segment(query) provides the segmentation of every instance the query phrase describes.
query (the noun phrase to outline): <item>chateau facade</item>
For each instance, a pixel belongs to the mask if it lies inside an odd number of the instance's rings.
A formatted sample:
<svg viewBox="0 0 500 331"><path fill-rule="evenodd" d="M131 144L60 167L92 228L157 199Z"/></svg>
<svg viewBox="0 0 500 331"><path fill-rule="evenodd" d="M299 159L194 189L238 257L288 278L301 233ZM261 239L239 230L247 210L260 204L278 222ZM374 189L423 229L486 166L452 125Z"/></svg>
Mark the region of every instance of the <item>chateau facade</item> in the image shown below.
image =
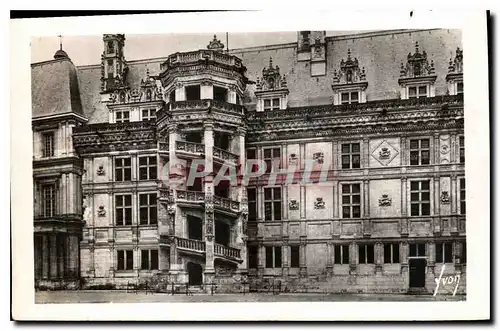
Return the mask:
<svg viewBox="0 0 500 331"><path fill-rule="evenodd" d="M258 289L272 283L291 291L298 290L338 292L432 292L443 267L445 275L461 276L458 292L464 292L466 283L465 168L463 93L463 59L460 30L397 30L328 37L325 31L299 31L295 43L228 50L215 36L204 49L172 54L165 58L129 61L124 57L125 35L104 35L101 65L75 67L61 48L51 61L32 64L35 208L35 275L38 285L62 281L84 287L111 285L117 287L149 281L198 286L217 284L217 291L240 291L245 282ZM452 287L443 287L440 291L454 291Z"/></svg>

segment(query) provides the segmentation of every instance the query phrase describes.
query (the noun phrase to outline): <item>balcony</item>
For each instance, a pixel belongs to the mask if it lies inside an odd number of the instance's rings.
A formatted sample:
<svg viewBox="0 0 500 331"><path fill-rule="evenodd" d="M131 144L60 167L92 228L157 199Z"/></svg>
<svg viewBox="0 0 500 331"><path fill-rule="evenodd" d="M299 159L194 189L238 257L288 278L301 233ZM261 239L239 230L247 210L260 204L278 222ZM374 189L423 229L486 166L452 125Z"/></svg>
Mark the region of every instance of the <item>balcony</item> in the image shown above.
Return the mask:
<svg viewBox="0 0 500 331"><path fill-rule="evenodd" d="M183 238L176 237L175 239L176 245L179 250L184 250L201 254L205 253L206 249L205 242L203 241L193 239Z"/></svg>
<svg viewBox="0 0 500 331"><path fill-rule="evenodd" d="M200 156L205 153L205 145L200 143L191 142L183 141L176 141L176 152L189 156Z"/></svg>
<svg viewBox="0 0 500 331"><path fill-rule="evenodd" d="M228 162L230 162L236 164L238 161L238 155L235 154L214 146L213 149L213 153L214 161L217 161L221 163Z"/></svg>
<svg viewBox="0 0 500 331"><path fill-rule="evenodd" d="M205 255L206 251L206 242L194 239L175 237L175 243L178 250L185 253L199 255ZM215 257L224 259L225 260L231 262L241 263L241 257L240 250L235 248L229 247L219 244L214 244L214 253ZM164 243L168 245L167 241Z"/></svg>
<svg viewBox="0 0 500 331"><path fill-rule="evenodd" d="M181 190L177 190L177 202L196 203L204 203L205 199L205 192L195 191Z"/></svg>
<svg viewBox="0 0 500 331"><path fill-rule="evenodd" d="M240 250L238 249L233 248L221 245L222 244L215 244L214 247L214 255L219 257L223 257L223 258L232 260L241 261Z"/></svg>
<svg viewBox="0 0 500 331"><path fill-rule="evenodd" d="M214 201L213 199L215 209L224 212L234 214L238 213L240 210L240 204L238 201L232 200L228 198L224 198L219 196L214 196Z"/></svg>
<svg viewBox="0 0 500 331"><path fill-rule="evenodd" d="M233 114L244 115L244 107L240 105L229 103L228 102L209 99L203 99L201 100L195 100L183 101L171 102L168 104L168 108L171 112L186 111L195 111L212 110L224 112Z"/></svg>

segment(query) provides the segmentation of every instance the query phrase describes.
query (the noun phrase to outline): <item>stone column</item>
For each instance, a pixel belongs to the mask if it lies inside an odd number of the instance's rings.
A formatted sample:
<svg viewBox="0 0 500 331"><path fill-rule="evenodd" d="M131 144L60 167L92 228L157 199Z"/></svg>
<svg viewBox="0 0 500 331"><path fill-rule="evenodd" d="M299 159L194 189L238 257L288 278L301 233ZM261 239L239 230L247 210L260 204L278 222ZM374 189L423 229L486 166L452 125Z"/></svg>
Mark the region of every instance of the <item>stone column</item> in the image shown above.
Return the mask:
<svg viewBox="0 0 500 331"><path fill-rule="evenodd" d="M358 247L356 243L352 242L349 246L349 274L351 275L355 275L357 274L358 256Z"/></svg>
<svg viewBox="0 0 500 331"><path fill-rule="evenodd" d="M184 85L181 83L176 83L175 86L175 97L176 101L185 101L186 99Z"/></svg>
<svg viewBox="0 0 500 331"><path fill-rule="evenodd" d="M334 251L334 247L333 243L329 243L331 242L327 243L327 262L326 264L327 276L332 276L333 274L333 263Z"/></svg>
<svg viewBox="0 0 500 331"><path fill-rule="evenodd" d="M203 99L213 99L213 86L211 81L207 80L201 83L200 90L200 98Z"/></svg>
<svg viewBox="0 0 500 331"><path fill-rule="evenodd" d="M408 246L408 242L404 241L402 241L400 247L400 252L401 272L404 273L408 271L408 262L409 264L408 257L408 253L409 248Z"/></svg>
<svg viewBox="0 0 500 331"><path fill-rule="evenodd" d="M258 276L259 278L263 276L264 272L264 267L265 267L264 263L265 259L265 246L261 243L263 242L259 242L258 251Z"/></svg>
<svg viewBox="0 0 500 331"><path fill-rule="evenodd" d="M228 94L228 98L227 102L229 103L236 104L236 87L232 86L229 89Z"/></svg>
<svg viewBox="0 0 500 331"><path fill-rule="evenodd" d="M384 255L384 248L383 243L379 242L378 242L374 245L375 273L381 275L383 271L383 267L384 259L383 261Z"/></svg>
<svg viewBox="0 0 500 331"><path fill-rule="evenodd" d="M408 228L408 220L407 216L408 212L407 201L408 201L407 188L408 183L407 182L407 178L408 177L404 176L401 179L401 217L402 217L400 226L400 230L401 236L408 236L409 229Z"/></svg>
<svg viewBox="0 0 500 331"><path fill-rule="evenodd" d="M67 257L66 255L67 249L67 242L66 244L67 235L63 233L61 233L57 235L57 239L58 253L57 251L58 259L58 273L60 278L66 278L66 272L65 274Z"/></svg>
<svg viewBox="0 0 500 331"><path fill-rule="evenodd" d="M299 273L300 277L306 277L307 275L307 259L306 252L307 254L306 247L306 242L305 238L301 238L299 256Z"/></svg>
<svg viewBox="0 0 500 331"><path fill-rule="evenodd" d="M206 280L211 279L215 273L214 264L214 239L215 235L214 216L213 193L214 195L213 176L213 148L214 144L213 129L213 122L209 121L204 123L205 160L205 172L210 175L205 176L204 184L205 198L205 236L206 254L205 277Z"/></svg>
<svg viewBox="0 0 500 331"><path fill-rule="evenodd" d="M68 245L67 254L68 259L67 264L68 275L72 278L78 278L79 274L80 253L79 240L78 235L68 235L67 240Z"/></svg>
<svg viewBox="0 0 500 331"><path fill-rule="evenodd" d="M435 266L435 260L436 248L436 244L434 240L432 240L427 242L428 252L428 262L429 260L428 268L427 272L434 274Z"/></svg>
<svg viewBox="0 0 500 331"><path fill-rule="evenodd" d="M283 242L282 247L281 254L282 252L282 264L283 276L286 277L288 276L290 264L290 258L289 258L291 253L290 252L290 247L287 242Z"/></svg>
<svg viewBox="0 0 500 331"><path fill-rule="evenodd" d="M452 173L451 178L451 213L453 216L451 217L450 230L453 233L458 232L457 216L458 210L458 202L459 204L457 197L460 193L458 188L457 185L457 175Z"/></svg>
<svg viewBox="0 0 500 331"><path fill-rule="evenodd" d="M50 244L49 235L47 234L43 234L42 237L42 279L48 279L50 275Z"/></svg>
<svg viewBox="0 0 500 331"><path fill-rule="evenodd" d="M53 233L49 235L50 243L49 242L50 250L50 258L49 256L50 262L50 279L57 279L58 277L58 261L57 238L57 234Z"/></svg>
<svg viewBox="0 0 500 331"><path fill-rule="evenodd" d="M167 272L169 269L169 253L168 249L160 246L159 249L159 271L163 273L163 272Z"/></svg>

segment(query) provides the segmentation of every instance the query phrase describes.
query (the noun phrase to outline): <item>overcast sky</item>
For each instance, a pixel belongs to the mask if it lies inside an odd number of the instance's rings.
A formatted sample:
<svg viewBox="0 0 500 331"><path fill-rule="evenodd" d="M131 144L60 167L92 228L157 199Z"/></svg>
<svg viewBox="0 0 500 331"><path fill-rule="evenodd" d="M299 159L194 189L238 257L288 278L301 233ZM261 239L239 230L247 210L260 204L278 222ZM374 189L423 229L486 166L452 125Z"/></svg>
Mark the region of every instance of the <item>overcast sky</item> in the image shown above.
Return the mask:
<svg viewBox="0 0 500 331"><path fill-rule="evenodd" d="M167 56L173 53L195 50L205 48L216 32L204 34L190 34L126 35L125 48L125 58L129 61ZM75 65L99 64L101 55L103 50L102 35L94 36L62 36L63 48ZM229 33L229 49L237 48L295 42L297 38L297 32L275 32L271 33ZM32 56L32 63L51 60L54 54L59 48L59 37L41 37L33 38L31 42ZM327 36L356 33L352 31L338 31L336 32L327 32ZM226 45L226 37L225 32L218 32L217 37Z"/></svg>

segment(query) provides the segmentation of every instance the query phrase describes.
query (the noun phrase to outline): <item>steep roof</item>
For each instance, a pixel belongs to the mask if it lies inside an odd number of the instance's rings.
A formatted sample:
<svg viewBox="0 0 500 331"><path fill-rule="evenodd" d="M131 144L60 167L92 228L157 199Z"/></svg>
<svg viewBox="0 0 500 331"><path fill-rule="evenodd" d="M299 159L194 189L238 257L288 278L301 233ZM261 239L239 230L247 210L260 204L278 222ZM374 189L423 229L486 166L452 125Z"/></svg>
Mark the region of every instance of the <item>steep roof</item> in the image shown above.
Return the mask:
<svg viewBox="0 0 500 331"><path fill-rule="evenodd" d="M83 111L80 94L77 69L68 57L61 57L54 60L33 64L31 68L32 81L32 116L33 118L70 113L74 113L83 115Z"/></svg>

